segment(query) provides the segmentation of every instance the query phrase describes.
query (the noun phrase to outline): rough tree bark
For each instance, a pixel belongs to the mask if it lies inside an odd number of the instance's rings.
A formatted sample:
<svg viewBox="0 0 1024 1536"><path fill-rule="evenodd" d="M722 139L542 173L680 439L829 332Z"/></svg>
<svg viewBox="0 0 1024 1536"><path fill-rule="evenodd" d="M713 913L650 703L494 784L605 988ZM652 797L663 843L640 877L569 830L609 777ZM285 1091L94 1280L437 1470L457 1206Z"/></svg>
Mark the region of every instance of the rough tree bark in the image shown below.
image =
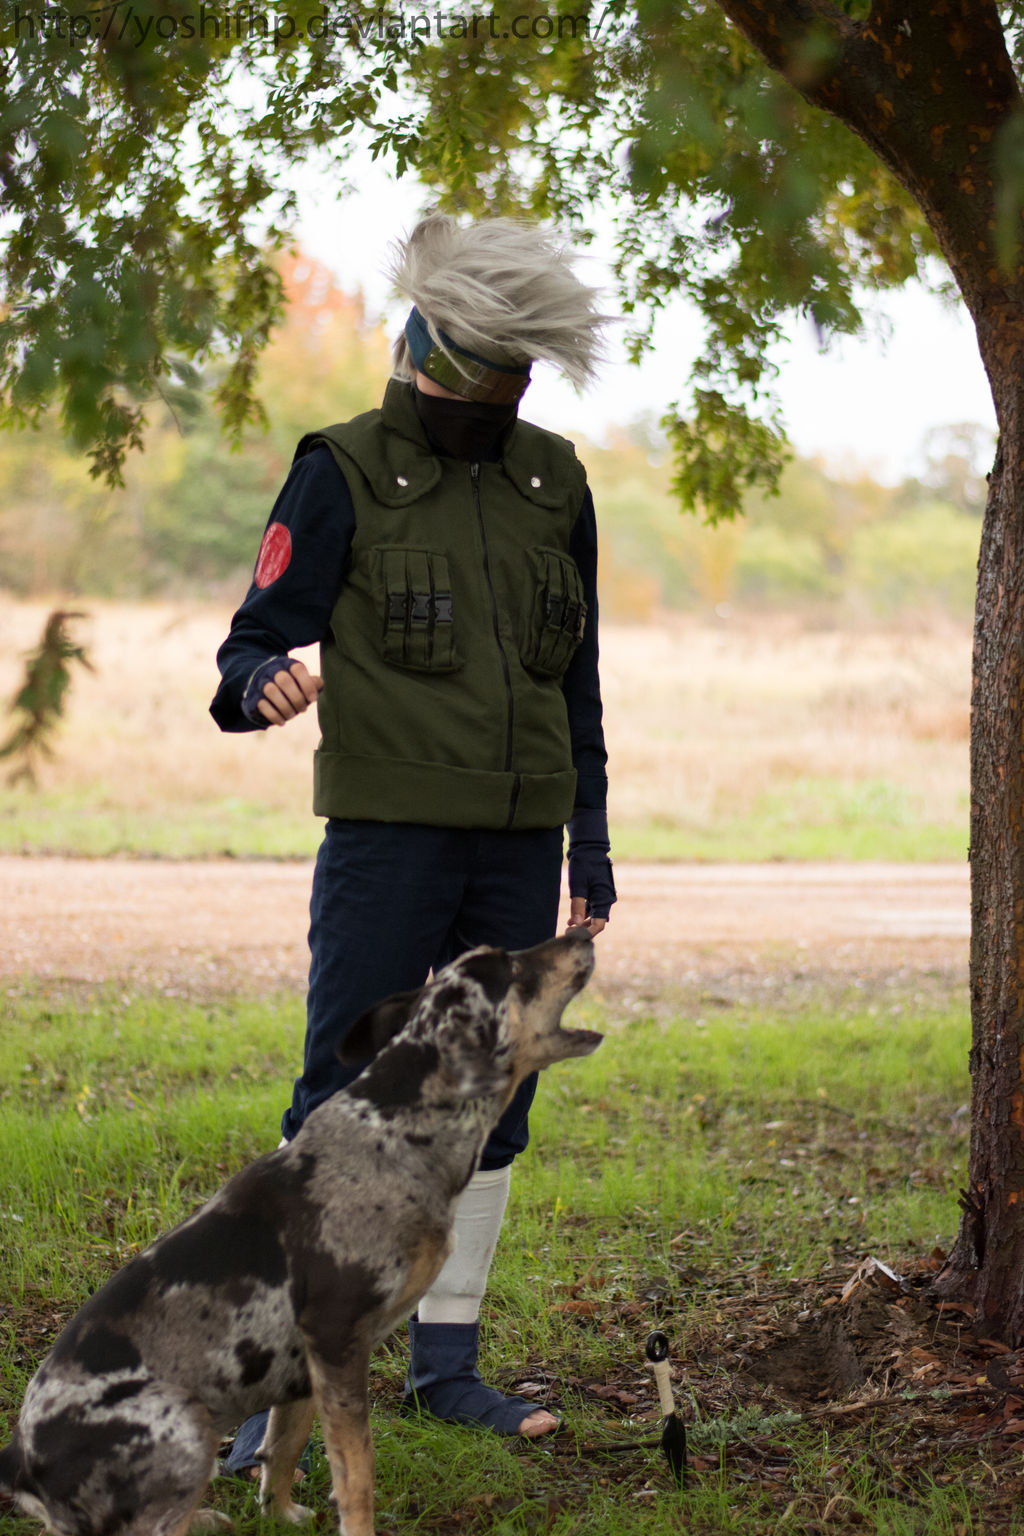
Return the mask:
<svg viewBox="0 0 1024 1536"><path fill-rule="evenodd" d="M974 1301L978 1331L1024 1345L1024 256L1019 246L1010 263L1001 262L997 234L999 147L1006 125L1024 109L994 0L875 0L866 21L852 21L827 0L716 0L720 7L764 57L809 100L835 115L864 139L917 201L940 245L973 320L996 407L999 441L982 532L975 623L971 743L971 880L972 1133L961 1230L937 1285L943 1293ZM822 66L821 38L832 41Z"/></svg>

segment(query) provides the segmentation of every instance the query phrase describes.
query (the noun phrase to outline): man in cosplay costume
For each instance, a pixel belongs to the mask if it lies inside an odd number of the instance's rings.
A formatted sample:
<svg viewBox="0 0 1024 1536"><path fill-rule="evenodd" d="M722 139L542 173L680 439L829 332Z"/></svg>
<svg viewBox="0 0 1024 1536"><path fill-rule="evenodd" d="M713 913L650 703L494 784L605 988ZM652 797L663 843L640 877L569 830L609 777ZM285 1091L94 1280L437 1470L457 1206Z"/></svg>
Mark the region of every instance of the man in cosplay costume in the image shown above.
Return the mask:
<svg viewBox="0 0 1024 1536"><path fill-rule="evenodd" d="M564 252L536 227L498 218L462 227L448 216L431 215L396 250L390 276L413 304L381 408L303 437L263 538L253 583L217 656L223 680L210 711L226 732L282 725L316 701L322 738L315 757L314 811L327 819L313 881L305 1063L281 1126L289 1140L313 1107L357 1075L336 1061L336 1045L361 1012L389 994L421 986L429 973L479 943L520 950L556 932L564 826L569 826L570 923L601 931L615 899L607 834L605 757L597 663L596 534L592 500L571 443L517 418L533 361L548 361L579 386L592 375L602 317ZM476 1368L479 1310L507 1199L511 1163L526 1144L535 1077L524 1083L495 1131L456 1212L456 1248L412 1320L407 1402L438 1417L534 1438L557 1427L554 1415L485 1385ZM240 1431L227 1467L252 1467L264 1426L251 1419ZM319 641L322 678L287 652Z"/></svg>

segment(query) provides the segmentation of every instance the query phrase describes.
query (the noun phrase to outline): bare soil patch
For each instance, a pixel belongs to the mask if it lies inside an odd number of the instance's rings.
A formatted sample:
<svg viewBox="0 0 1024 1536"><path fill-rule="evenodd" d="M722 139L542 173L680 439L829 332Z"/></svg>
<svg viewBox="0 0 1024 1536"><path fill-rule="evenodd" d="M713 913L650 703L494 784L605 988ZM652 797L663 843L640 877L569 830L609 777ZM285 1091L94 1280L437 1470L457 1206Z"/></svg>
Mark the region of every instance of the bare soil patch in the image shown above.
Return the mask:
<svg viewBox="0 0 1024 1536"><path fill-rule="evenodd" d="M855 1507L856 1468L908 1512L923 1502L932 1486L958 1481L991 1530L1009 1520L1024 1487L1020 1469L1024 1368L1020 1357L997 1340L974 1337L970 1307L934 1301L928 1290L942 1257L937 1251L900 1275L870 1257L846 1257L818 1277L750 1284L750 1277L707 1277L698 1294L703 1323L697 1346L673 1367L678 1399L691 1423L689 1465L691 1487L725 1472L732 1487L749 1499L760 1493L803 1532L856 1530L865 1518ZM647 1370L639 1360L615 1382L548 1378L547 1387L563 1399L603 1403L610 1427L616 1417L635 1434L638 1421L662 1422ZM598 1326L607 1337L624 1339L660 1307L666 1326L694 1298L693 1277L681 1275L679 1293L612 1305L577 1300L581 1326ZM795 1492L793 1481L797 1425L819 1425L826 1451L819 1484ZM595 1460L606 1455L612 1480L635 1478L641 1449L622 1438L610 1443L597 1437L584 1448ZM699 1430L713 1421L717 1444ZM667 1470L650 1478L663 1486Z"/></svg>
<svg viewBox="0 0 1024 1536"><path fill-rule="evenodd" d="M721 1002L724 989L770 998L816 985L899 985L947 991L965 982L969 920L967 867L939 865L678 865L622 864L615 867L620 899L600 943L596 989L628 1008ZM8 982L110 983L186 996L302 989L304 985L311 864L235 861L87 860L0 857L0 908L5 914L0 976Z"/></svg>

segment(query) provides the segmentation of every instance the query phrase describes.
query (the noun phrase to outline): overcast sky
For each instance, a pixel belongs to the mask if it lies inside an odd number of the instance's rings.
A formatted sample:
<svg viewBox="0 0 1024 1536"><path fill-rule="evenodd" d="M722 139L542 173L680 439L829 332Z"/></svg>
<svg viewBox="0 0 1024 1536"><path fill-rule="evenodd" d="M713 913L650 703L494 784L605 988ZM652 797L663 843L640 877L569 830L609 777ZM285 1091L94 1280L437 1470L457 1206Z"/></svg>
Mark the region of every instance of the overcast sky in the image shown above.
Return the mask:
<svg viewBox="0 0 1024 1536"><path fill-rule="evenodd" d="M885 297L866 337L844 340L822 355L809 324L798 328L789 345L776 357L781 369L777 385L791 439L801 453L823 457L830 467L843 471L857 465L892 483L921 468L923 439L932 428L970 421L995 429L992 402L967 315L917 288ZM407 308L393 302L381 273L389 241L412 225L423 200L423 189L413 181L395 182L376 165L359 172L359 189L338 202L327 180L310 171L300 189L299 241L305 250L334 270L345 289L361 288L372 313L383 315L396 334ZM594 441L611 425L625 425L646 412L659 416L682 392L688 366L700 342L697 315L680 306L661 319L655 351L638 367L628 364L613 337L610 362L597 385L580 398L548 368L536 368L523 410L526 417L561 432L584 431ZM580 276L596 285L606 281L600 258L588 256L580 265Z"/></svg>

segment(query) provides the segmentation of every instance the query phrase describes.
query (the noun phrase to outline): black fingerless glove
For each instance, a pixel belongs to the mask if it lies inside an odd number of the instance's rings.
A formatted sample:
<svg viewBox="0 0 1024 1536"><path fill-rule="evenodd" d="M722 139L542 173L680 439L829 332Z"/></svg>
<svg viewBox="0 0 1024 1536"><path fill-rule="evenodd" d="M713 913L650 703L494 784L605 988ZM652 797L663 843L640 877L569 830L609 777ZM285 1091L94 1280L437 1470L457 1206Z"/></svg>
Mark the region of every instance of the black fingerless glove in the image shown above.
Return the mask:
<svg viewBox="0 0 1024 1536"><path fill-rule="evenodd" d="M243 716L252 724L262 727L267 727L269 722L257 709L267 683L281 670L290 670L294 659L287 655L271 657L260 665L250 676L246 684L240 706Z"/></svg>
<svg viewBox="0 0 1024 1536"><path fill-rule="evenodd" d="M569 836L568 863L570 897L586 897L586 916L607 919L612 905L617 899L613 876L608 831L607 814L604 810L580 809L575 811L567 824Z"/></svg>

